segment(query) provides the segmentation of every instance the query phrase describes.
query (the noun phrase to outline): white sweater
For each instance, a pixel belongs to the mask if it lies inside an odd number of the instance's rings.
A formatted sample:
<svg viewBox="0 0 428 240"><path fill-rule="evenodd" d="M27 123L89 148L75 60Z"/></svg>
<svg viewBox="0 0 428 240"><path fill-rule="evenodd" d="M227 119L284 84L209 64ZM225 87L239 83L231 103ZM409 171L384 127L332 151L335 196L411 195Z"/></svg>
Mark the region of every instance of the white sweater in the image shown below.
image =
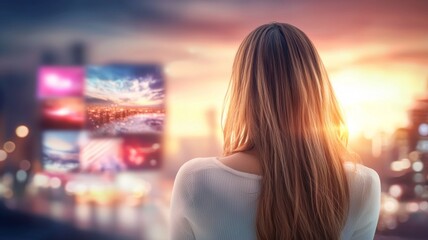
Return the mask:
<svg viewBox="0 0 428 240"><path fill-rule="evenodd" d="M259 188L261 176L235 170L225 165L215 157L195 158L185 163L177 173L173 189L170 214L170 240L189 240L193 239L204 240L247 240L256 239L255 221ZM346 163L345 168L347 172L350 195L350 209L346 224L341 235L341 240L356 239L366 240L373 239L378 219L380 208L380 182L378 174L373 170L358 163L356 169Z"/></svg>

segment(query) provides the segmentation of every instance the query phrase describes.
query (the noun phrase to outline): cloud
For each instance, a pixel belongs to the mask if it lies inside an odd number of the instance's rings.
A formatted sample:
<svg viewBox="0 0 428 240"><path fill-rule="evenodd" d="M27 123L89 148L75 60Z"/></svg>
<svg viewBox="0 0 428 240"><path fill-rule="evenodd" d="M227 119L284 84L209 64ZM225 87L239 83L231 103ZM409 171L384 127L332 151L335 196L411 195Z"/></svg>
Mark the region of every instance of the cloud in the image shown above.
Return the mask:
<svg viewBox="0 0 428 240"><path fill-rule="evenodd" d="M87 83L85 91L85 96L89 99L98 99L102 101L128 106L153 106L163 104L164 100L163 84L164 84L163 80L160 76L157 67L153 66L123 66L95 67L89 67L87 73ZM153 88L150 86L156 86Z"/></svg>
<svg viewBox="0 0 428 240"><path fill-rule="evenodd" d="M428 49L414 50L403 49L399 50L392 49L383 53L373 53L367 52L355 59L347 61L345 60L337 63L328 68L332 71L335 71L343 69L350 68L357 66L379 66L377 67L393 64L408 65L424 67L428 64Z"/></svg>
<svg viewBox="0 0 428 240"><path fill-rule="evenodd" d="M167 55L161 59L186 57L186 53L180 50L183 44L218 43L225 45L237 45L252 30L261 24L274 21L288 22L297 26L307 33L320 49L331 49L343 47L351 47L375 41L388 43L400 41L404 44L415 39L426 39L428 26L428 1L409 0L404 2L395 0L325 2L313 1L297 2L293 1L275 2L245 1L221 1L209 2L185 0L181 1L166 0L154 1L126 1L104 0L86 1L82 0L70 1L60 1L46 0L30 7L19 0L0 5L0 24L3 33L0 37L0 49L27 49L18 54L25 55L29 50L27 45L41 46L62 42L66 44L77 36L90 44L95 51L99 51L99 46L112 42L102 54L103 58L126 58L120 54L129 51L143 59L144 55L155 56ZM31 41L26 37L30 32L32 36Z"/></svg>

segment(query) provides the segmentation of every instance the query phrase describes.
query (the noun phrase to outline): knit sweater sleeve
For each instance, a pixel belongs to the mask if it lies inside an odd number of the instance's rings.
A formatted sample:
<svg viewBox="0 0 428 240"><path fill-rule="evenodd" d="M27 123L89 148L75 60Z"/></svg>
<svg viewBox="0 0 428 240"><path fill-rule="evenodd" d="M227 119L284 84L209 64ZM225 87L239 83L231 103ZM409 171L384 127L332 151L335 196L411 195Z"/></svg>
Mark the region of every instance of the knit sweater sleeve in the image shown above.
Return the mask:
<svg viewBox="0 0 428 240"><path fill-rule="evenodd" d="M363 175L359 180L359 186L362 194L361 203L362 206L359 213L354 231L351 238L353 240L360 240L373 239L376 229L378 221L380 209L381 195L381 186L379 176L374 170L368 168Z"/></svg>
<svg viewBox="0 0 428 240"><path fill-rule="evenodd" d="M194 240L195 238L194 233L192 229L192 224L189 218L189 210L192 206L192 173L192 167L190 162L183 165L179 170L176 176L173 188L171 200L170 215L170 225L169 240Z"/></svg>

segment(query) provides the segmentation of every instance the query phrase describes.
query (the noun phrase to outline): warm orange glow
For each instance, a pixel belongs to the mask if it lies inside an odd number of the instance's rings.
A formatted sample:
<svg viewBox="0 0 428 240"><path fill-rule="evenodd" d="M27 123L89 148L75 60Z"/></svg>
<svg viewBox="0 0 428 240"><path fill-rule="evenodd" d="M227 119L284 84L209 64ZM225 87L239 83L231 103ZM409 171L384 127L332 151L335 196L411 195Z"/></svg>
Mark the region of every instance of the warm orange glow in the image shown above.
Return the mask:
<svg viewBox="0 0 428 240"><path fill-rule="evenodd" d="M0 161L2 161L6 160L8 155L6 151L2 150L0 150Z"/></svg>
<svg viewBox="0 0 428 240"><path fill-rule="evenodd" d="M404 12L383 8L381 12L368 10L367 15L371 20L373 25L357 24L353 21L346 20L340 25L347 26L330 31L320 28L322 24L336 29L334 22L321 18L316 24L312 21L307 21L306 15L295 11L293 17L283 19L285 9L276 7L268 8L269 16L264 18L260 16L260 5L248 12L237 15L231 8L228 17L251 16L252 21L236 21L239 27L233 26L221 25L222 33L217 30L200 31L190 29L182 33L155 30L155 34L137 34L125 40L121 38L110 38L96 45L98 54L94 56L94 61L103 62L116 61L133 62L158 61L163 63L167 86L167 134L174 139L207 136L212 128L207 126L206 111L210 108L214 108L217 114L215 121L219 124L215 127L219 140L221 136L220 117L224 97L230 77L234 56L240 43L248 32L261 23L275 20L286 22L290 20L307 33L314 43L326 67L346 116L351 138L363 135L370 138L379 132L391 133L398 127L407 126L407 111L415 97L425 92L428 73L426 66L426 49L425 22L421 21L416 24L415 19L424 19L425 14L421 8L414 9L408 3L399 8L412 8L412 17L405 17ZM310 13L316 12L330 17L332 7L322 4L309 4L301 9L302 13L309 9ZM380 19L390 19L389 24ZM174 38L174 44L170 44L170 38ZM409 29L402 26L415 26ZM401 22L398 26L394 19ZM348 14L335 12L335 14Z"/></svg>
<svg viewBox="0 0 428 240"><path fill-rule="evenodd" d="M325 64L332 83L345 114L351 139L361 135L371 138L376 132L392 133L396 128L406 126L408 121L406 112L411 105L415 97L421 95L425 91L428 72L424 67L415 62L415 64L390 61L387 57L381 57L392 50L387 44L374 44L370 43L356 48L344 48L339 46L331 49L325 49L319 48L321 57ZM230 76L230 72L237 44L224 45L224 49L220 52L218 44L212 43L205 43L196 48L192 48L192 53L186 60L174 61L166 64L165 71L169 85L168 100L169 133L173 136L201 136L208 135L209 128L206 124L207 120L205 113L210 108L214 108L217 114L215 121L217 121L217 137L221 139L220 117L225 93ZM380 58L375 62L365 62L360 60L374 55ZM201 56L209 56L210 64L208 68L205 62L199 60Z"/></svg>
<svg viewBox="0 0 428 240"><path fill-rule="evenodd" d="M10 141L8 141L4 143L3 146L4 150L9 153L11 153L15 150L16 146L14 142Z"/></svg>
<svg viewBox="0 0 428 240"><path fill-rule="evenodd" d="M416 74L408 73L397 70L385 71L380 67L356 67L334 72L330 75L338 98L341 103L344 110L351 137L355 137L360 134L371 135L367 133L380 132L392 133L397 127L403 127L407 125L407 116L406 112L414 99L415 95L422 94L424 90L423 81L413 81L423 77Z"/></svg>

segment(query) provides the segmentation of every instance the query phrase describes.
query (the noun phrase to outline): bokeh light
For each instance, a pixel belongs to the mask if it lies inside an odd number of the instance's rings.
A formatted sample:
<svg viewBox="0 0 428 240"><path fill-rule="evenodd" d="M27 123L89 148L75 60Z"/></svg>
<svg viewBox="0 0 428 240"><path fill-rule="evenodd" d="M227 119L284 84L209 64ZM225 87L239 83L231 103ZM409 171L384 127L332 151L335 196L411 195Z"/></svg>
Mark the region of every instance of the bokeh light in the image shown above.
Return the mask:
<svg viewBox="0 0 428 240"><path fill-rule="evenodd" d="M423 163L421 161L417 161L412 164L412 168L415 172L419 172L422 171L422 170L424 167Z"/></svg>
<svg viewBox="0 0 428 240"><path fill-rule="evenodd" d="M8 155L6 151L0 149L0 161L2 161L6 160Z"/></svg>
<svg viewBox="0 0 428 240"><path fill-rule="evenodd" d="M403 191L401 186L399 185L391 185L389 189L389 191L390 195L396 198L400 197L401 196Z"/></svg>
<svg viewBox="0 0 428 240"><path fill-rule="evenodd" d="M397 212L399 208L399 202L395 199L391 197L385 197L384 201L382 205L382 207L383 211L388 212L386 213L392 214Z"/></svg>
<svg viewBox="0 0 428 240"><path fill-rule="evenodd" d="M27 172L23 170L18 170L16 174L16 178L18 182L24 182L27 178Z"/></svg>
<svg viewBox="0 0 428 240"><path fill-rule="evenodd" d="M22 170L27 171L30 169L31 165L30 161L26 160L22 160L19 165Z"/></svg>
<svg viewBox="0 0 428 240"><path fill-rule="evenodd" d="M415 202L410 202L406 204L406 210L413 213L413 212L417 212L419 209L419 204Z"/></svg>
<svg viewBox="0 0 428 240"><path fill-rule="evenodd" d="M61 183L62 183L60 179L56 177L53 177L49 179L49 185L50 187L55 189L61 187Z"/></svg>
<svg viewBox="0 0 428 240"><path fill-rule="evenodd" d="M21 138L25 138L24 137L28 136L29 132L29 131L28 127L24 125L21 125L17 127L15 133L16 131L16 135Z"/></svg>
<svg viewBox="0 0 428 240"><path fill-rule="evenodd" d="M14 142L10 141L8 141L4 143L3 148L6 152L11 153L15 150L16 146Z"/></svg>

